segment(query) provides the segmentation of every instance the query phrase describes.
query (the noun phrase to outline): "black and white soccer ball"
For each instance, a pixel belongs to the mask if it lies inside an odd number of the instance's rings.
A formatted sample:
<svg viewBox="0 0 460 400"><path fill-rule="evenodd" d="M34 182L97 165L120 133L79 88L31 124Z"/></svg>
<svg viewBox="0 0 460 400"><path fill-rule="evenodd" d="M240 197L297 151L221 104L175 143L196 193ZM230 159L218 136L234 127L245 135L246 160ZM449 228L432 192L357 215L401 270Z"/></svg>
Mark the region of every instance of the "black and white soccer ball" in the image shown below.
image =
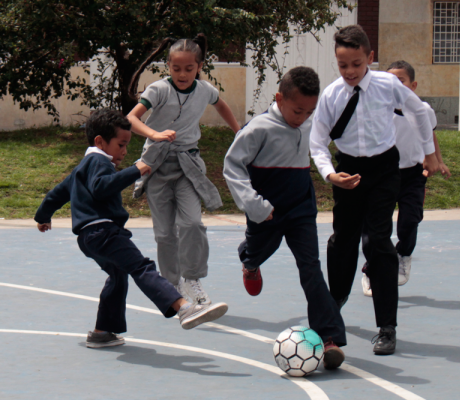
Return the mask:
<svg viewBox="0 0 460 400"><path fill-rule="evenodd" d="M301 326L295 326L282 331L275 342L273 349L274 357L277 364L284 372L291 376L301 377L311 373L316 370L319 365L324 353L324 345L322 340L314 330Z"/></svg>

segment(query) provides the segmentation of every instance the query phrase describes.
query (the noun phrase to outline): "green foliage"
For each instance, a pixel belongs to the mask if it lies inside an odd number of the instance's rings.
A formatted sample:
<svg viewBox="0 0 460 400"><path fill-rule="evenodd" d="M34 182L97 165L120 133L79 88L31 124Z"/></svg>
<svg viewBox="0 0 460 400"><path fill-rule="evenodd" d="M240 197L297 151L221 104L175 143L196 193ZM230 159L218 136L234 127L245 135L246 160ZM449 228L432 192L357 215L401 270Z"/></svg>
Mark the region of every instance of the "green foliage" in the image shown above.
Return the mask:
<svg viewBox="0 0 460 400"><path fill-rule="evenodd" d="M317 32L327 25L333 24L339 14L333 9L351 6L344 0L189 0L155 1L133 0L118 1L102 0L83 1L79 0L52 1L48 0L1 0L0 6L0 99L9 93L23 110L45 107L57 120L59 116L51 100L64 95L72 99L81 98L83 103L93 106L108 105L122 109L126 115L136 103L126 93L134 72L151 51L166 37L181 38L192 38L202 31L209 39L209 53L224 54L233 59L241 59L240 48L253 50L251 64L259 69L258 83L265 81L265 69L272 68L281 76L282 72L276 57L275 48L278 42L288 43L294 33ZM90 87L87 75L71 78L69 70L80 59L100 59L95 87ZM203 71L211 76L213 67L208 61ZM109 63L114 63L108 75L104 73Z"/></svg>

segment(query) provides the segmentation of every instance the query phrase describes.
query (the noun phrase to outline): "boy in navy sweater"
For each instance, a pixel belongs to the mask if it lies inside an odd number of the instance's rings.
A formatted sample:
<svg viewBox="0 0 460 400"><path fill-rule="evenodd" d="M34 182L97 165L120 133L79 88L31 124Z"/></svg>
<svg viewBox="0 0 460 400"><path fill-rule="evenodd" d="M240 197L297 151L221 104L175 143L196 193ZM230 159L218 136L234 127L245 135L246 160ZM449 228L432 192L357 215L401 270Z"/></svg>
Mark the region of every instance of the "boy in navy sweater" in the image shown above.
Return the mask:
<svg viewBox="0 0 460 400"><path fill-rule="evenodd" d="M311 68L297 67L287 72L280 84L276 99L266 112L252 119L237 135L225 158L224 173L227 183L238 207L246 212L247 222L246 239L239 245L239 254L243 267L243 282L248 293L254 297L262 291L262 279L260 267L279 247L284 236L296 260L301 282L308 304L308 318L311 328L316 331L325 343L324 367L329 370L339 367L344 360L344 353L338 346L346 345L345 327L338 308L329 292L320 267L316 218L317 213L315 193L310 174L309 143L311 123L308 119L315 109L320 88L317 74Z"/></svg>
<svg viewBox="0 0 460 400"><path fill-rule="evenodd" d="M156 305L166 318L173 317L177 312L183 329L190 329L202 323L219 318L227 311L227 306L222 303L211 305L191 304L185 300L167 280L160 276L153 261L144 257L130 239L132 234L123 227L130 216L122 205L121 191L145 174L150 173L150 167L139 161L134 165L119 172L115 170L127 153L127 146L131 138L131 123L116 111L105 109L94 112L87 121L86 133L90 146L81 162L64 181L48 193L36 213L35 218L41 233L51 229L51 215L71 200L72 230L78 237L79 247L86 256L95 260L109 276L101 293L96 325L94 331L88 333L86 345L92 348L97 348L124 344L124 338L116 334L126 332L126 300L129 274L147 297Z"/></svg>

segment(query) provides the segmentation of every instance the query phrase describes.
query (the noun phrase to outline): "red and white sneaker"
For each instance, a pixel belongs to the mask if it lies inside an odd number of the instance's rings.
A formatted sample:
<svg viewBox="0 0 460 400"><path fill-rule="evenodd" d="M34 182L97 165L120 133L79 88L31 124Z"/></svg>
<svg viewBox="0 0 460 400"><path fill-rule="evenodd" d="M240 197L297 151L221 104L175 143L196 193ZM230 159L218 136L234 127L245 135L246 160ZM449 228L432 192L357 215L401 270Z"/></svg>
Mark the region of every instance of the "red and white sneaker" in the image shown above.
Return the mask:
<svg viewBox="0 0 460 400"><path fill-rule="evenodd" d="M343 351L333 342L330 336L328 340L324 345L324 349L325 347L323 362L324 368L330 370L338 368L342 364L345 359L345 355Z"/></svg>
<svg viewBox="0 0 460 400"><path fill-rule="evenodd" d="M243 282L247 292L252 296L256 296L260 294L262 289L263 284L262 275L261 277L260 267L256 269L251 271L246 269L243 263L243 269L242 267L243 275Z"/></svg>

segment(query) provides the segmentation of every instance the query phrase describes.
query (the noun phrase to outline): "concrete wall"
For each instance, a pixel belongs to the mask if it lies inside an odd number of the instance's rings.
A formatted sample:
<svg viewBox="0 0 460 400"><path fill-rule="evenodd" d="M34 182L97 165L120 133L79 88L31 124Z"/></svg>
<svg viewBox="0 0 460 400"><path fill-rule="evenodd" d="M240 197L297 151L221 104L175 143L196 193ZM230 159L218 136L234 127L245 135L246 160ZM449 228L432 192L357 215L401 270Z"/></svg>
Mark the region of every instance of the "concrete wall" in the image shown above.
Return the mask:
<svg viewBox="0 0 460 400"><path fill-rule="evenodd" d="M416 93L430 102L435 110L438 120L438 124L454 124L458 111L459 83L459 64L432 64L433 9L433 0L384 0L380 3L379 18L379 64L381 70L385 70L394 61L403 59L412 64L415 69L418 86Z"/></svg>
<svg viewBox="0 0 460 400"><path fill-rule="evenodd" d="M37 126L45 126L53 123L53 118L47 114L46 109L40 109L36 111L29 109L27 112L19 108L19 104L15 104L11 96L7 96L0 100L0 130L12 130ZM69 125L83 122L89 114L89 109L80 105L80 101L70 101L64 96L58 99L54 99L52 102L60 113L61 119L61 124ZM87 76L83 71L83 67L74 67L71 72L72 77L81 76ZM76 115L81 113L85 116Z"/></svg>
<svg viewBox="0 0 460 400"><path fill-rule="evenodd" d="M241 125L245 123L245 101L246 73L245 68L236 64L216 63L213 75L222 85L225 91L220 93L220 97L228 103L238 121ZM12 130L37 126L45 126L53 123L53 118L46 113L46 110L42 109L36 111L28 110L29 111L20 110L19 105L14 103L11 97L7 95L4 99L0 99L0 130ZM53 100L53 102L60 114L60 123L64 125L79 124L85 121L86 117L90 114L89 108L80 105L80 100L71 101L64 96L60 98ZM225 125L225 123L212 106L208 106L200 122L207 125ZM160 77L147 72L142 75L139 88L149 84L160 78ZM84 76L83 67L74 67L71 72L73 77L79 76Z"/></svg>

